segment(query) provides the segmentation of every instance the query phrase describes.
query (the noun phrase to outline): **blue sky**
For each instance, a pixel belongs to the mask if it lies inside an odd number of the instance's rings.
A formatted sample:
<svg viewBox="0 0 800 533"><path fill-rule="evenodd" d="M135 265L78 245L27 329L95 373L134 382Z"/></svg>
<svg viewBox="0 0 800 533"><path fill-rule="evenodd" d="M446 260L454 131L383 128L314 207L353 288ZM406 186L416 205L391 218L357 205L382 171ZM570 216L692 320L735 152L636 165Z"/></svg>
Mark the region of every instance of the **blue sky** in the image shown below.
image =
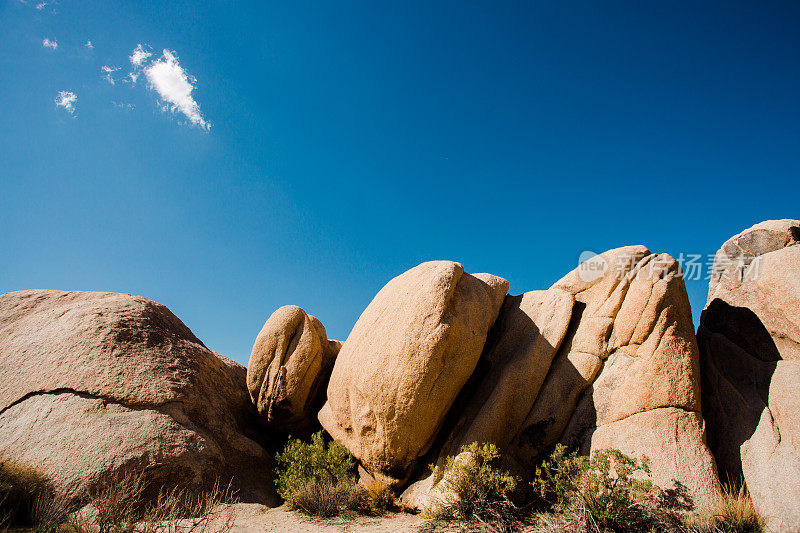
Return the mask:
<svg viewBox="0 0 800 533"><path fill-rule="evenodd" d="M426 259L457 259L471 272L487 271L510 279L513 294L546 287L576 266L579 254L633 243L677 255L713 253L727 237L765 218L800 218L796 194L800 155L800 6L797 2L256 2L113 2L60 0L37 7L37 0L0 0L0 292L31 288L102 290L139 294L168 305L210 348L246 363L254 339L268 315L279 306L294 302L320 318L333 338L344 339L360 313L387 280ZM696 320L705 301L706 281L687 282ZM129 59L139 44L152 54L135 67Z"/></svg>

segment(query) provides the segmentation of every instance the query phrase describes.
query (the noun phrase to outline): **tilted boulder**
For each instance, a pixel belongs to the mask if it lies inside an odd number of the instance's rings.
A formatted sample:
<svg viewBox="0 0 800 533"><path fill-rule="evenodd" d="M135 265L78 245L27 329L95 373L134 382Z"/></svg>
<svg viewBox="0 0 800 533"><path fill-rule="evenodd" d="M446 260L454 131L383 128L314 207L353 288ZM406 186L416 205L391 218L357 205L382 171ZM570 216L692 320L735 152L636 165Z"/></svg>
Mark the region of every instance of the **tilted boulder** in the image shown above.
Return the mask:
<svg viewBox="0 0 800 533"><path fill-rule="evenodd" d="M766 520L768 529L777 533L795 531L800 527L800 245L800 220L777 220L760 223L728 240L716 254L707 305L702 314L697 334L701 352L703 379L703 414L708 425L709 442L723 478L734 483L744 480L757 510Z"/></svg>
<svg viewBox="0 0 800 533"><path fill-rule="evenodd" d="M324 398L325 387L341 344L337 341L329 341L324 327L319 320L303 311L301 307L289 305L279 308L266 321L253 346L247 370L247 383L251 398L259 412L269 425L279 429L295 433L308 432Z"/></svg>
<svg viewBox="0 0 800 533"><path fill-rule="evenodd" d="M449 416L456 420L436 457L434 473L411 485L402 496L406 504L425 508L438 496L445 458L471 442L491 441L507 454L507 466L527 476L554 444L563 443L586 454L598 449L615 448L635 457L649 456L654 480L661 487L687 493L697 507L710 506L719 490L714 461L706 445L700 406L698 354L688 300L677 262L669 256L653 254L639 245L609 251L588 261L546 290L507 298L475 374L463 393L465 407Z"/></svg>
<svg viewBox="0 0 800 533"><path fill-rule="evenodd" d="M574 302L573 296L565 291L555 289L548 291L533 291L516 296L507 296L487 341L484 353L476 369L448 417L455 420L453 426L443 428L449 435L436 451L435 471L410 486L402 493L402 501L411 507L428 508L444 495L437 488L443 477L447 456L458 455L462 447L473 442L492 442L502 450L506 449L525 421L534 403L540 387L546 376L553 358L567 330Z"/></svg>
<svg viewBox="0 0 800 533"><path fill-rule="evenodd" d="M332 437L347 447L369 473L391 483L406 480L415 461L429 449L452 403L474 370L482 351L488 331L496 318L508 288L507 280L487 274L471 275L465 272L461 264L447 261L435 261L422 264L395 278L382 288L358 320L336 359L327 392L327 401L319 414L319 420Z"/></svg>
<svg viewBox="0 0 800 533"><path fill-rule="evenodd" d="M98 482L141 469L149 479L208 487L218 480L224 485L230 480L242 499L275 505L279 502L270 481L274 464L268 453L255 441L257 415L247 393L244 367L207 349L178 318L164 306L140 297L114 293L31 290L0 295L0 458L34 467L49 479L56 489L75 498Z"/></svg>

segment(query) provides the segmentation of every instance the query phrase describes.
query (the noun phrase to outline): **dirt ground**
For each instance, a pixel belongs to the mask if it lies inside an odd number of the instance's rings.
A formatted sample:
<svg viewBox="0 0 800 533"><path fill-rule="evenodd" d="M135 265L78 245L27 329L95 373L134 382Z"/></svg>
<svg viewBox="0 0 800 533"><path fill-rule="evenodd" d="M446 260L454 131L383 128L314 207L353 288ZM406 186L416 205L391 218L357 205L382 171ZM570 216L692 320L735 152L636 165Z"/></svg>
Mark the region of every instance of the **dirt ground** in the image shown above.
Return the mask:
<svg viewBox="0 0 800 533"><path fill-rule="evenodd" d="M330 519L314 519L289 510L285 507L271 508L256 504L236 504L230 506L224 514L233 517L233 526L232 533L257 533L290 532L307 533L325 532L336 533L340 532L357 533L364 532L386 533L415 532L427 521L418 515L402 513L391 513L384 517L366 517L362 516L350 518L339 517Z"/></svg>

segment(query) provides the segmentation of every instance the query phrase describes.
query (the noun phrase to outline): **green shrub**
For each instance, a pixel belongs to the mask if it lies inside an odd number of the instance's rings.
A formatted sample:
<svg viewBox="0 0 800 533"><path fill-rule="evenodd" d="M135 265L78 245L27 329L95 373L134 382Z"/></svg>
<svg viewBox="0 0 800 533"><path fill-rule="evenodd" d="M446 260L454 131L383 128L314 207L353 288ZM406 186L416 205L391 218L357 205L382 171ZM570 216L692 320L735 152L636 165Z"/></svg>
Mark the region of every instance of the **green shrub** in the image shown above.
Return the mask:
<svg viewBox="0 0 800 533"><path fill-rule="evenodd" d="M519 522L519 512L509 497L516 487L516 479L496 465L501 456L496 446L490 443L473 443L462 448L459 456L447 458L440 485L444 492L444 498L432 512L434 521L454 521L486 524L489 529L503 531L514 529Z"/></svg>
<svg viewBox="0 0 800 533"><path fill-rule="evenodd" d="M535 470L535 475L532 485L541 507L548 509L555 509L563 506L572 498L576 490L576 481L579 475L578 456L576 452L567 453L567 447L559 443L553 451Z"/></svg>
<svg viewBox="0 0 800 533"><path fill-rule="evenodd" d="M310 444L297 439L290 440L282 452L276 455L276 488L279 494L291 507L312 515L326 517L334 516L346 509L358 511L365 509L366 492L356 484L354 476L355 461L347 449L334 441L326 444L321 431L313 435Z"/></svg>
<svg viewBox="0 0 800 533"><path fill-rule="evenodd" d="M571 516L590 530L606 532L649 531L659 525L668 525L676 522L676 517L667 510L659 508L659 503L662 499L662 491L649 480L649 460L644 456L640 461L613 449L596 451L589 457L567 452L564 446L558 445L550 456L536 469L533 487L544 506L563 515Z"/></svg>

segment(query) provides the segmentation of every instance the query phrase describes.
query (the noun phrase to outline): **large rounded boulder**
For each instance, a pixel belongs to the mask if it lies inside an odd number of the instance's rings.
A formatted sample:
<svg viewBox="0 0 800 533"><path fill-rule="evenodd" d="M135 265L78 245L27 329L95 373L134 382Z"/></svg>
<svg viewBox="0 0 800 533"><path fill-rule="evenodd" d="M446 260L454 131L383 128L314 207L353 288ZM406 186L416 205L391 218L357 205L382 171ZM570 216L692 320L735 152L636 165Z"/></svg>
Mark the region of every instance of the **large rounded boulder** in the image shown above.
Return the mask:
<svg viewBox="0 0 800 533"><path fill-rule="evenodd" d="M324 398L325 387L341 344L337 341L328 340L325 328L318 319L308 314L299 306L287 305L276 310L265 323L254 344L247 370L247 383L251 399L268 425L291 433L307 433L316 420L315 416L321 406L320 400Z"/></svg>
<svg viewBox="0 0 800 533"><path fill-rule="evenodd" d="M151 480L200 486L229 482L243 500L275 505L279 502L271 484L273 460L260 444L256 414L247 392L244 367L211 351L166 307L141 297L115 293L30 290L0 295L0 457L37 469L60 491L77 498L96 483L141 470Z"/></svg>
<svg viewBox="0 0 800 533"><path fill-rule="evenodd" d="M368 472L389 482L400 482L408 477L416 460L430 448L454 400L474 370L482 352L488 332L496 318L508 288L507 280L487 274L468 275L461 264L448 261L435 261L421 264L390 281L376 296L358 320L336 359L327 392L327 401L319 414L321 424L334 438L348 448Z"/></svg>
<svg viewBox="0 0 800 533"><path fill-rule="evenodd" d="M715 454L722 478L734 483L744 480L757 510L766 519L768 529L777 533L796 531L800 528L800 220L774 220L760 223L729 239L715 255L707 304L702 314L697 334L701 355L703 378L703 413L708 425L710 447Z"/></svg>

